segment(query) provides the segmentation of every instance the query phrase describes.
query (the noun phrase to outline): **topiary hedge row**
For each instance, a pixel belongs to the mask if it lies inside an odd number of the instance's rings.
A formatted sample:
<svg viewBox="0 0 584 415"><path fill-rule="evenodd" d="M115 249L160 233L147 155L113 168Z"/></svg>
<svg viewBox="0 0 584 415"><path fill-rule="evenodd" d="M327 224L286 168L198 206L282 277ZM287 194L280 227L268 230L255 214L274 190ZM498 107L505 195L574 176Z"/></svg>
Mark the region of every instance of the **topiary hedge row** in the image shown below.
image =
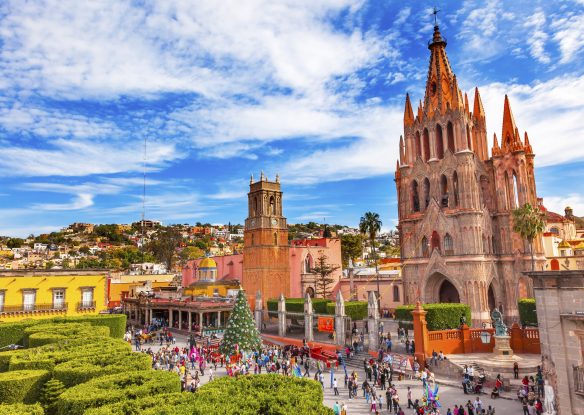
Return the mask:
<svg viewBox="0 0 584 415"><path fill-rule="evenodd" d="M68 389L60 396L56 406L58 415L83 415L85 410L126 399L131 400L140 397L156 395L163 393L180 392L180 378L172 372L148 370L140 372L130 372L122 374L117 374L96 378Z"/></svg>
<svg viewBox="0 0 584 415"><path fill-rule="evenodd" d="M0 323L0 347L4 347L13 344L24 346L25 329L35 325L45 325L53 323L85 323L94 326L104 326L109 328L109 336L115 338L123 338L126 328L126 315L122 314L114 314L110 315L91 315L83 316L57 317L49 319L39 320L25 320L17 322L4 323Z"/></svg>
<svg viewBox="0 0 584 415"><path fill-rule="evenodd" d="M234 415L278 414L333 415L333 410L323 405L323 394L321 384L311 380L286 377L271 374L243 376L237 378L223 377L201 387L196 394L183 393L142 398L127 402L118 403L88 410L84 415L126 415L130 414L151 415L204 415L211 414Z"/></svg>
<svg viewBox="0 0 584 415"><path fill-rule="evenodd" d="M0 373L0 402L5 403L34 403L38 401L43 384L49 379L50 375L48 371L44 370L24 370L20 371L15 371Z"/></svg>
<svg viewBox="0 0 584 415"><path fill-rule="evenodd" d="M17 404L0 404L0 415L44 415L44 411L40 404L27 405L19 403Z"/></svg>
<svg viewBox="0 0 584 415"><path fill-rule="evenodd" d="M152 360L150 356L145 354L129 352L120 354L107 354L88 356L67 361L59 364L54 367L53 374L54 378L60 380L67 388L84 382L97 377L130 371L143 370L147 371L152 368Z"/></svg>
<svg viewBox="0 0 584 415"><path fill-rule="evenodd" d="M368 318L368 301L346 301L345 304L345 314L353 320L362 320ZM336 305L334 302L327 304L327 314L335 315L335 309Z"/></svg>
<svg viewBox="0 0 584 415"><path fill-rule="evenodd" d="M463 314L466 319L467 325L471 326L471 317L470 306L458 303L434 303L430 304L423 304L422 307L427 313L426 318L428 330L433 331L438 330L457 329L460 325L460 319ZM411 313L415 306L410 305L396 307L395 314L397 320L404 321L412 321L413 317Z"/></svg>
<svg viewBox="0 0 584 415"><path fill-rule="evenodd" d="M537 326L538 322L536 308L536 303L534 298L523 298L518 301L518 309L521 322L525 325L530 326Z"/></svg>

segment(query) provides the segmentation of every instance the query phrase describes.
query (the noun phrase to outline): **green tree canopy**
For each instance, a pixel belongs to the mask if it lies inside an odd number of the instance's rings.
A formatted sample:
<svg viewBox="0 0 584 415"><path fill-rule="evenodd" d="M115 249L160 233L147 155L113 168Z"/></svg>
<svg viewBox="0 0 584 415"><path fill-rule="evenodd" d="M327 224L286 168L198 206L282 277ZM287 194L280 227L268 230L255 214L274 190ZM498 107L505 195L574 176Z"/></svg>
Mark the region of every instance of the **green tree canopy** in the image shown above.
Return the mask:
<svg viewBox="0 0 584 415"><path fill-rule="evenodd" d="M349 259L354 260L361 257L363 248L363 236L359 234L355 235L351 234L343 234L341 237L341 249L343 265L345 267L348 265Z"/></svg>
<svg viewBox="0 0 584 415"><path fill-rule="evenodd" d="M316 274L315 281L316 290L316 294L320 296L325 299L329 297L331 293L331 286L334 281L332 274L340 267L327 263L328 257L322 253L317 259L315 264L311 270L312 273Z"/></svg>
<svg viewBox="0 0 584 415"><path fill-rule="evenodd" d="M532 267L532 271L534 270L535 266L533 246L533 242L537 235L542 232L545 228L544 213L536 207L532 206L529 202L523 206L513 210L513 230L519 234L523 239L528 241L530 248Z"/></svg>

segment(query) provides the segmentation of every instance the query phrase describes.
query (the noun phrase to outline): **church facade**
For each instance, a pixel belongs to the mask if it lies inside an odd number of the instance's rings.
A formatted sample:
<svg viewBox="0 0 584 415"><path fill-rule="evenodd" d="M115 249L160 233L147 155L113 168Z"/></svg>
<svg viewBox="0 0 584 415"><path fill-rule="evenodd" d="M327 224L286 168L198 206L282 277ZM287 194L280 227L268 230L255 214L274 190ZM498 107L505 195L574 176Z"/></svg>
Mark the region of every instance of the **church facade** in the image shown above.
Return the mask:
<svg viewBox="0 0 584 415"><path fill-rule="evenodd" d="M435 25L433 39L429 42L430 60L424 97L414 114L409 95L405 95L404 134L400 138L399 159L396 167L395 180L397 188L405 303L426 302L462 302L470 305L473 323L490 320L489 311L496 307L502 310L507 321L518 320L517 302L519 298L533 296L532 282L521 272L531 270L531 257L528 244L513 232L512 210L527 203L537 206L537 199L534 172L534 155L526 132L522 140L515 122L508 97L504 97L503 120L500 146L496 134L489 156L485 114L479 91L475 87L472 111L466 94L462 94L446 53L446 41ZM534 244L537 271L545 264L542 241L538 238Z"/></svg>

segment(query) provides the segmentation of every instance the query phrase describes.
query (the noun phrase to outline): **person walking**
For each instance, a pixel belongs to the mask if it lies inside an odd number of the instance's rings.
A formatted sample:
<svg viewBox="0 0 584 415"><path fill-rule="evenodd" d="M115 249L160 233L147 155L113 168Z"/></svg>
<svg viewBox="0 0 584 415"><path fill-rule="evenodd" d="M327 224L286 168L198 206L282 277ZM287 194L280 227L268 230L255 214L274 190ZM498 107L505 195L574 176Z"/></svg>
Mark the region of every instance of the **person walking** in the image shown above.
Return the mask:
<svg viewBox="0 0 584 415"><path fill-rule="evenodd" d="M519 379L519 367L518 362L514 362L513 368L514 378L515 379Z"/></svg>
<svg viewBox="0 0 584 415"><path fill-rule="evenodd" d="M339 396L338 385L337 379L335 377L333 383L334 394L335 396Z"/></svg>
<svg viewBox="0 0 584 415"><path fill-rule="evenodd" d="M407 388L407 393L408 407L406 408L410 409L410 407L413 407L412 397L412 393L411 388L409 385Z"/></svg>

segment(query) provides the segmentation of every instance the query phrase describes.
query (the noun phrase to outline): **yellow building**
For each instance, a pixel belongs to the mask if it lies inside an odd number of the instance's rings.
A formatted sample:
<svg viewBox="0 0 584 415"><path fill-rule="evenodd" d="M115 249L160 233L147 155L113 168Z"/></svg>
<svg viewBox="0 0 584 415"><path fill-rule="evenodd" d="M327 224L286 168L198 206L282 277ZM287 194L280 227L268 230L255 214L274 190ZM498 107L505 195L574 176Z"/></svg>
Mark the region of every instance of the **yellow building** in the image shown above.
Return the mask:
<svg viewBox="0 0 584 415"><path fill-rule="evenodd" d="M31 318L48 318L60 316L73 316L91 314L97 314L107 309L107 293L109 276L107 270L0 270L0 321L14 321Z"/></svg>
<svg viewBox="0 0 584 415"><path fill-rule="evenodd" d="M183 289L183 294L187 296L196 297L225 297L231 295L235 295L240 288L240 283L236 280L221 280L217 281L217 264L213 258L207 257L202 260L199 265L196 272L196 277L197 281L188 286Z"/></svg>

